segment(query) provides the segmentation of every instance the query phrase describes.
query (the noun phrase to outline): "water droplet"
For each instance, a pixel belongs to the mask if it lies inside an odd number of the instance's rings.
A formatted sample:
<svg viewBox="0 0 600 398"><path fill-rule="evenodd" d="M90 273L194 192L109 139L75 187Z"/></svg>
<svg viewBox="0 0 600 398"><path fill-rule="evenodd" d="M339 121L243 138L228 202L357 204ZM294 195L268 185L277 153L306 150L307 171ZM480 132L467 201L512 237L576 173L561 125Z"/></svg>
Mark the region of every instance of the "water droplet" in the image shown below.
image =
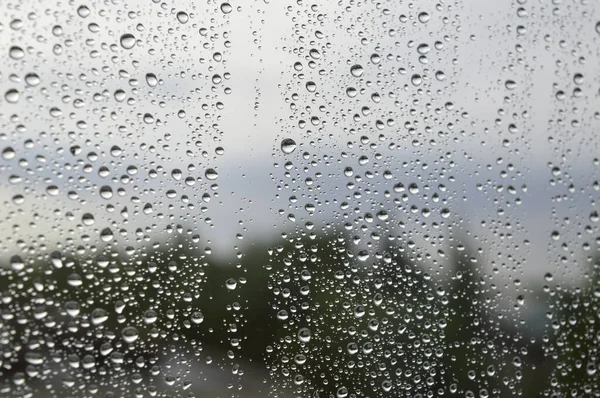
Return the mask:
<svg viewBox="0 0 600 398"><path fill-rule="evenodd" d="M77 13L80 17L85 18L89 16L91 12L89 8L87 6L83 5L82 5L77 9Z"/></svg>
<svg viewBox="0 0 600 398"><path fill-rule="evenodd" d="M109 186L102 186L100 189L100 196L104 199L111 199L113 195L113 192L111 187Z"/></svg>
<svg viewBox="0 0 600 398"><path fill-rule="evenodd" d="M227 14L231 13L232 9L232 7L229 3L225 2L223 3L222 3L220 7L221 11L225 14Z"/></svg>
<svg viewBox="0 0 600 398"><path fill-rule="evenodd" d="M66 311L69 316L73 317L77 317L80 313L81 307L79 303L75 301L67 301L64 306Z"/></svg>
<svg viewBox="0 0 600 398"><path fill-rule="evenodd" d="M59 194L59 190L57 186L55 185L51 185L46 188L46 192L51 196L56 196Z"/></svg>
<svg viewBox="0 0 600 398"><path fill-rule="evenodd" d="M139 336L139 332L138 331L135 327L131 326L126 326L128 327L123 328L121 332L122 337L125 342L128 343L132 343L136 341Z"/></svg>
<svg viewBox="0 0 600 398"><path fill-rule="evenodd" d="M22 59L25 55L25 53L22 48L21 48L17 46L11 46L9 50L9 56L14 59L17 60Z"/></svg>
<svg viewBox="0 0 600 398"><path fill-rule="evenodd" d="M105 310L101 308L97 308L92 311L91 316L91 320L93 325L99 325L105 322L108 318L108 312Z"/></svg>
<svg viewBox="0 0 600 398"><path fill-rule="evenodd" d="M517 86L516 82L515 82L512 80L506 80L505 85L505 87L509 90L514 90Z"/></svg>
<svg viewBox="0 0 600 398"><path fill-rule="evenodd" d="M340 387L339 389L338 387L336 394L337 398L346 398L348 395L348 389L344 387Z"/></svg>
<svg viewBox="0 0 600 398"><path fill-rule="evenodd" d="M362 76L364 72L364 70L362 66L357 64L351 67L350 71L352 75L353 76L357 78Z"/></svg>
<svg viewBox="0 0 600 398"><path fill-rule="evenodd" d="M413 74L411 78L411 82L414 86L418 86L422 84L422 79L421 75L417 74Z"/></svg>
<svg viewBox="0 0 600 398"><path fill-rule="evenodd" d="M156 322L158 316L157 315L156 311L149 309L150 310L146 310L144 314L144 323L147 324L152 324Z"/></svg>
<svg viewBox="0 0 600 398"><path fill-rule="evenodd" d="M86 213L82 215L82 223L86 226L90 226L94 224L95 220L93 215L89 213Z"/></svg>
<svg viewBox="0 0 600 398"><path fill-rule="evenodd" d="M203 314L199 311L194 311L196 312L192 313L191 319L193 323L198 324L202 323L204 319L204 318Z"/></svg>
<svg viewBox="0 0 600 398"><path fill-rule="evenodd" d="M365 261L369 258L369 254L368 251L364 250L361 250L357 255L357 257L359 260L364 262Z"/></svg>
<svg viewBox="0 0 600 398"><path fill-rule="evenodd" d="M230 278L226 281L226 285L227 289L231 290L235 290L237 285L237 281L233 278Z"/></svg>
<svg viewBox="0 0 600 398"><path fill-rule="evenodd" d="M423 23L427 23L430 19L430 15L426 12L421 12L418 14L418 18L419 22Z"/></svg>
<svg viewBox="0 0 600 398"><path fill-rule="evenodd" d="M147 84L151 87L155 87L158 83L158 80L155 74L153 73L147 73L146 76L146 80Z"/></svg>
<svg viewBox="0 0 600 398"><path fill-rule="evenodd" d="M143 117L143 121L147 124L153 124L154 122L154 117L149 113L145 113Z"/></svg>
<svg viewBox="0 0 600 398"><path fill-rule="evenodd" d="M30 73L26 75L25 76L25 82L30 86L36 86L40 83L40 79L38 75L34 73Z"/></svg>
<svg viewBox="0 0 600 398"><path fill-rule="evenodd" d="M17 271L21 271L25 266L25 264L21 257L17 255L15 255L10 258L10 265L13 270Z"/></svg>
<svg viewBox="0 0 600 398"><path fill-rule="evenodd" d="M215 180L218 178L218 174L214 169L210 168L205 171L205 177L209 180Z"/></svg>
<svg viewBox="0 0 600 398"><path fill-rule="evenodd" d="M179 11L176 16L178 21L183 24L187 23L189 20L189 16L186 12L182 11Z"/></svg>
<svg viewBox="0 0 600 398"><path fill-rule="evenodd" d="M103 242L110 242L113 238L114 236L112 230L109 228L104 228L100 233L100 237Z"/></svg>
<svg viewBox="0 0 600 398"><path fill-rule="evenodd" d="M297 147L296 143L293 139L289 138L287 138L281 141L281 150L286 154L290 154L295 151L296 147Z"/></svg>
<svg viewBox="0 0 600 398"><path fill-rule="evenodd" d="M18 102L20 97L20 92L15 89L8 89L5 94L5 98L8 103L13 103L13 104Z"/></svg>
<svg viewBox="0 0 600 398"><path fill-rule="evenodd" d="M123 34L120 38L120 42L121 46L125 49L130 49L134 47L136 41L134 36L132 34L126 33L128 34Z"/></svg>
<svg viewBox="0 0 600 398"><path fill-rule="evenodd" d="M23 23L22 20L18 19L15 19L11 21L10 24L11 29L15 30L19 30L23 27Z"/></svg>
<svg viewBox="0 0 600 398"><path fill-rule="evenodd" d="M300 328L298 332L298 337L299 341L303 343L307 343L310 341L311 337L311 333L310 329L306 328Z"/></svg>

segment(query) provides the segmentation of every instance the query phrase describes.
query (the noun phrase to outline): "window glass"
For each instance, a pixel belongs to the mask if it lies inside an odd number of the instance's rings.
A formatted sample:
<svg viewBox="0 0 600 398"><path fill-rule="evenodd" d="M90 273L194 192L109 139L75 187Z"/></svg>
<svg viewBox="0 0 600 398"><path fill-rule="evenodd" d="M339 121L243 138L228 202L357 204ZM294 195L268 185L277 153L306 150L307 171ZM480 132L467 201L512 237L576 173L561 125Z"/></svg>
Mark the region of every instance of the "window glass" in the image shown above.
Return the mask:
<svg viewBox="0 0 600 398"><path fill-rule="evenodd" d="M441 397L600 397L600 182L600 52L600 5L588 0L438 1L373 0L308 1L2 0L0 18L0 184L0 395L35 397Z"/></svg>

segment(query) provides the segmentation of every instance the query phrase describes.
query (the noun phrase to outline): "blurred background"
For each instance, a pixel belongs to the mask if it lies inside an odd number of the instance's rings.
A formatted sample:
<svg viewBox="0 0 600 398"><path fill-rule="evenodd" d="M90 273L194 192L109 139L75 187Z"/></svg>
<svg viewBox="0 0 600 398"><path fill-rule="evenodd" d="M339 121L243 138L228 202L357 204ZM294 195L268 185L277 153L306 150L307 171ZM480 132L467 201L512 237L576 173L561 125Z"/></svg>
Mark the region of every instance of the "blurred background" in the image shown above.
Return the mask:
<svg viewBox="0 0 600 398"><path fill-rule="evenodd" d="M52 396L355 397L404 396L417 397L600 396L599 355L600 339L599 160L600 78L597 71L600 36L600 7L593 2L472 1L281 3L274 2L102 1L62 2L31 0L1 3L0 48L6 58L0 69L0 189L3 194L0 221L0 396Z"/></svg>

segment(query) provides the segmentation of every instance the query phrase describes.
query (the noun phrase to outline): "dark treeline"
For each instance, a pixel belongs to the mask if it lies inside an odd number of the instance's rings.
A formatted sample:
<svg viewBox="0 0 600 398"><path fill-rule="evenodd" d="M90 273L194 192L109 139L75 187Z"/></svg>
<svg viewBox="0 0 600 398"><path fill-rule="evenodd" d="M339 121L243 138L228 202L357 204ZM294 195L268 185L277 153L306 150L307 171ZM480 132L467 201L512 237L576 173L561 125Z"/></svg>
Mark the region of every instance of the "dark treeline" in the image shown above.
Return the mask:
<svg viewBox="0 0 600 398"><path fill-rule="evenodd" d="M530 287L528 296L543 301L544 313L535 319L523 319L524 297L507 309L506 300L485 276L483 262L468 246L454 245L442 273L434 274L420 258L411 258L400 244L389 241L367 259L352 251L348 239L339 233L267 244L252 244L233 260L216 259L207 251L192 250L183 237L151 249L139 250L135 256L105 250L101 255L77 258L55 252L47 258L30 261L12 257L0 271L2 297L0 391L3 396L43 393L49 395L87 396L95 392L103 396L156 395L193 395L195 383L218 383L193 374L192 363L196 361L228 371L243 385L245 377L237 371L241 363L253 363L266 369L280 396L309 396L313 397L440 396L507 397L512 396L600 396L598 368L600 340L600 262L591 260L584 286L568 287L555 284ZM544 332L540 334L531 322L544 322ZM189 371L171 371L176 361ZM231 396L245 396L243 390L230 390Z"/></svg>

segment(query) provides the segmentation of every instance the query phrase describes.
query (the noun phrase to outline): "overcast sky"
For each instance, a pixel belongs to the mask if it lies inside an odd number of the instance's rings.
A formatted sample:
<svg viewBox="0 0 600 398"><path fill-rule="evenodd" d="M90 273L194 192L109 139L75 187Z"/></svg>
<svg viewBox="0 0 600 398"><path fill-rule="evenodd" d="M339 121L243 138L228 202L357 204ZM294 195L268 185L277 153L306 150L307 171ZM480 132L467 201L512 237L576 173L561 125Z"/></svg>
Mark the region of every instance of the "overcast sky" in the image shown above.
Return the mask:
<svg viewBox="0 0 600 398"><path fill-rule="evenodd" d="M49 251L69 240L102 246L99 233L108 226L116 236L115 246L135 245L135 229L149 227L152 240L160 240L168 224L183 224L199 232L203 242L225 256L234 253L232 246L276 233L274 227L293 230L298 223L333 219L348 192L344 168L351 165L361 177L370 171L380 173L369 182L382 192L400 182L432 186L429 196L412 195L405 208L431 209L437 214L426 221L394 209L393 199L379 198L396 223L405 222L413 240L420 242L424 234L420 222L428 223L427 233L448 234L447 227L434 232L430 227L443 207L453 214L445 223L470 236L492 257L532 276L560 268L560 256L580 258L584 246L598 238L598 224L589 219L597 208L598 152L598 34L594 27L600 15L595 3L553 6L547 2L500 2L469 0L455 4L389 1L378 3L325 2L292 9L278 1L232 2L230 13L218 3L136 1L104 6L100 1L57 6L38 0L10 7L3 13L0 47L7 59L0 68L2 147L11 147L0 161L3 206L0 221L0 247L7 258L18 250L17 241L39 247L41 234ZM278 148L283 138L293 138L299 147L288 156ZM318 201L324 204L313 217L303 210L304 204ZM442 182L448 189L440 194L448 203L433 202L431 196ZM305 177L316 179L321 188L317 196L304 182ZM100 186L112 186L113 198L106 200L99 196ZM363 211L374 211L373 202L355 199ZM93 226L81 226L83 214L93 214ZM182 209L182 195L187 195L195 208ZM285 176L284 162L294 162L291 178ZM131 49L122 39L131 33L137 41ZM205 178L208 167L219 172L215 181ZM349 70L358 63L364 72L357 78ZM107 178L97 175L103 165L111 171ZM173 178L173 169L182 169L183 180ZM366 167L357 162L363 154L371 160ZM393 174L391 181L380 178L385 169ZM195 177L195 186L185 186L185 177ZM358 89L356 98L347 95L349 86ZM277 187L294 177L289 189ZM551 240L552 231L560 231L558 241ZM18 101L9 95L12 89L19 92ZM76 145L82 148L81 154L70 154ZM152 204L152 213L144 214L143 207ZM315 91L307 90L307 82L315 82ZM128 207L128 224L120 212ZM297 216L296 224L288 219L289 212ZM290 204L289 196L300 198L297 204ZM421 241L423 253L433 250ZM418 74L423 81L417 86L413 76ZM122 152L110 154L116 144ZM125 101L117 100L122 89ZM301 61L301 72L293 66ZM382 162L372 160L380 153ZM209 192L210 202L201 198Z"/></svg>

